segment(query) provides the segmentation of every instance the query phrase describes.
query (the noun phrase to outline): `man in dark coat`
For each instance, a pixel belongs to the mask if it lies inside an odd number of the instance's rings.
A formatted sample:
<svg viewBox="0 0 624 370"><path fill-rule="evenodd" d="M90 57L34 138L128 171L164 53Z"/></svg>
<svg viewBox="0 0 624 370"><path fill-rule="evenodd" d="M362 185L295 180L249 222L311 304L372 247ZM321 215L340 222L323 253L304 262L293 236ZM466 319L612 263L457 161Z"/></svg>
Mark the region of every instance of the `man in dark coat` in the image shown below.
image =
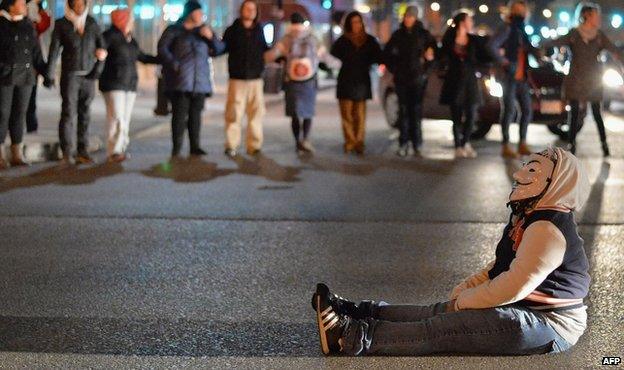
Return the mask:
<svg viewBox="0 0 624 370"><path fill-rule="evenodd" d="M415 156L419 156L423 140L421 123L422 119L422 104L432 62L434 58L434 51L437 47L435 39L422 25L418 20L418 7L408 5L400 28L394 32L384 49L384 57L387 68L393 74L395 87L400 107L400 130L398 155L403 157L408 154L408 145L411 141Z"/></svg>
<svg viewBox="0 0 624 370"><path fill-rule="evenodd" d="M255 0L244 0L240 8L240 17L230 26L226 30L223 36L223 41L226 46L225 52L229 53L228 62L229 75L228 92L225 113L225 131L226 137L225 154L231 157L235 156L241 140L241 122L246 112L248 120L246 142L247 153L253 155L260 151L263 141L262 119L265 111L262 74L264 70L264 54L269 48L265 39L262 26L258 21L258 8Z"/></svg>
<svg viewBox="0 0 624 370"><path fill-rule="evenodd" d="M194 0L189 0L184 6L184 11L178 22L170 26L165 30L158 43L158 51L159 59L163 65L163 70L167 93L172 103L172 159L179 157L183 144L184 132L188 129L191 155L205 155L206 153L200 146L201 113L203 109L205 97L213 94L211 56L220 54L225 47L208 26L204 25L204 15L200 3Z"/></svg>
<svg viewBox="0 0 624 370"><path fill-rule="evenodd" d="M99 27L95 19L88 15L88 4L83 0L68 0L65 10L65 16L56 20L50 43L48 66L44 86L49 87L54 85L56 63L60 52L62 61L60 87L62 99L62 108L59 129L60 144L63 154L63 161L67 164L73 164L72 152L74 148L73 139L73 128L77 119L77 150L76 161L85 165L94 162L88 153L88 130L90 118L90 105L95 95L95 81L97 77L97 71L107 54L106 47Z"/></svg>
<svg viewBox="0 0 624 370"><path fill-rule="evenodd" d="M36 33L31 21L25 17L26 11L26 0L3 0L0 6L0 54L0 170L7 168L7 164L2 155L2 148L8 132L10 132L11 142L11 166L27 165L22 155L22 143L27 109L32 89L36 82L36 69L42 71L45 67Z"/></svg>

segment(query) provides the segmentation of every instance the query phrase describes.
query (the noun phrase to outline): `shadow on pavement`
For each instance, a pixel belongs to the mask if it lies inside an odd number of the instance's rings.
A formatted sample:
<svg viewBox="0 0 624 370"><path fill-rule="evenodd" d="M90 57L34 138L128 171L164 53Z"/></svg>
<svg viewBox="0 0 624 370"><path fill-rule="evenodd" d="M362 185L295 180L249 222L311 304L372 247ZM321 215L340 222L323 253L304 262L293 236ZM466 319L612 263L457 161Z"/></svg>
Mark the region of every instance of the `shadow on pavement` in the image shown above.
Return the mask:
<svg viewBox="0 0 624 370"><path fill-rule="evenodd" d="M314 323L246 322L224 322L178 319L125 319L103 318L39 317L5 317L0 317L0 351L19 352L125 355L152 356L197 356L286 357L313 357L320 356L318 341Z"/></svg>
<svg viewBox="0 0 624 370"><path fill-rule="evenodd" d="M40 171L20 177L7 178L0 182L0 193L20 188L24 188L54 184L59 185L82 185L94 183L101 178L110 177L124 172L122 165L117 163L104 163L89 167L74 167L76 166L66 167L61 165L50 167Z"/></svg>
<svg viewBox="0 0 624 370"><path fill-rule="evenodd" d="M404 170L430 174L448 175L452 173L453 168L458 162L450 160L426 158L404 159L392 157L373 155L367 155L361 159L362 163L358 163L343 161L338 161L334 158L318 156L310 157L300 157L301 162L306 164L312 170L327 172L332 172L352 176L369 176L382 169L388 169L401 171Z"/></svg>
<svg viewBox="0 0 624 370"><path fill-rule="evenodd" d="M263 177L269 180L279 182L299 182L300 180L299 176L302 170L302 167L287 166L283 166L279 164L274 160L260 153L254 156L250 159L242 156L237 156L231 159L238 167L236 173L244 175Z"/></svg>
<svg viewBox="0 0 624 370"><path fill-rule="evenodd" d="M191 158L187 159L181 159L163 163L152 166L149 170L140 172L147 177L171 179L176 182L187 183L208 182L220 177L227 176L235 172L234 170L226 169L219 169L217 164L212 162L207 162L199 158Z"/></svg>

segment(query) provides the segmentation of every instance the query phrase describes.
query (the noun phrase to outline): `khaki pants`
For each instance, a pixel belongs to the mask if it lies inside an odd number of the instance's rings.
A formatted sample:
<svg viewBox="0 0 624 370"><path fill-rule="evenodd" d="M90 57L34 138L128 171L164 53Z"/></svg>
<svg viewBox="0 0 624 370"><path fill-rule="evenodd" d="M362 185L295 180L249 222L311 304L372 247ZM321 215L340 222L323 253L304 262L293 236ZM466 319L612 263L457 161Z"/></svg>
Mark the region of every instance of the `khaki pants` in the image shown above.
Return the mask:
<svg viewBox="0 0 624 370"><path fill-rule="evenodd" d="M246 136L246 148L248 152L259 150L262 146L263 141L262 118L265 113L265 108L263 92L263 79L245 80L229 79L226 108L225 111L225 134L226 140L225 145L226 149L232 149L236 150L239 146L241 141L241 121L246 113L248 120Z"/></svg>
<svg viewBox="0 0 624 370"><path fill-rule="evenodd" d="M363 151L365 146L364 142L365 136L366 104L366 100L359 101L340 99L339 101L339 105L342 118L342 125L345 142L344 147L345 151L350 151L354 150L359 151Z"/></svg>

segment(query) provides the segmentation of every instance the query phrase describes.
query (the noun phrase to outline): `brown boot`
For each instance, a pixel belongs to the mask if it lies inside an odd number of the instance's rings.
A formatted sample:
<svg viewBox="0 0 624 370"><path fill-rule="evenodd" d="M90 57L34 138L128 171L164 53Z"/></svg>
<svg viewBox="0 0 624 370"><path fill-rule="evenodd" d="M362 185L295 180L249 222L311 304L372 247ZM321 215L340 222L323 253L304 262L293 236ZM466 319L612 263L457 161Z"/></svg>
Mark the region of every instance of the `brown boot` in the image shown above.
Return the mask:
<svg viewBox="0 0 624 370"><path fill-rule="evenodd" d="M10 162L11 166L27 166L30 164L29 163L25 161L22 151L23 147L21 144L15 144L11 145L11 160Z"/></svg>
<svg viewBox="0 0 624 370"><path fill-rule="evenodd" d="M522 156L527 156L532 154L533 153L530 148L526 143L525 141L521 141L519 144L518 149L518 153Z"/></svg>
<svg viewBox="0 0 624 370"><path fill-rule="evenodd" d="M503 143L501 154L504 158L512 159L516 159L519 157L518 154L513 149L510 144L506 143L504 145Z"/></svg>
<svg viewBox="0 0 624 370"><path fill-rule="evenodd" d="M3 157L2 147L0 144L0 170L4 170L8 168L9 166L7 162L5 161Z"/></svg>

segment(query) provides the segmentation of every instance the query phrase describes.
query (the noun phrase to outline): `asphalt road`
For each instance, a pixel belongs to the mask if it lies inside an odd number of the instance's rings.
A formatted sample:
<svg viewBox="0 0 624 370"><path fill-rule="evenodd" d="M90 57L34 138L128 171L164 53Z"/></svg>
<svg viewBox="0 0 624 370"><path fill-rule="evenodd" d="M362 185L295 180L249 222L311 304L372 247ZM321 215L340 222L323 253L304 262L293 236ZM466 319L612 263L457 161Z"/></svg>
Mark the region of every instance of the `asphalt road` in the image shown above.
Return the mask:
<svg viewBox="0 0 624 370"><path fill-rule="evenodd" d="M168 164L169 140L166 130L131 143L132 160L121 165L103 165L103 154L98 154L99 165L69 169L50 163L0 173L0 368L227 368L366 368L561 368L598 367L603 356L622 356L624 324L624 209L621 202L624 194L624 118L611 114L607 119L613 158L603 161L592 121L587 123L580 138L579 152L593 182L589 206L579 215L593 280L589 298L589 328L576 346L565 354L524 357L435 356L404 358L324 358L320 354L309 297L316 281L326 281L339 294L355 299L381 299L396 303L430 303L445 299L454 284L486 263L491 256L509 213L505 206L513 172L520 161L505 161L498 156L500 134L496 126L486 141L476 143L479 159L453 161L449 122L425 121L425 158L396 158L393 141L375 102L369 106L368 153L364 158L343 156L337 106L331 91L321 94L312 137L318 153L309 159L296 157L288 123L280 106L270 107L266 120L266 144L261 157L226 159L222 153L222 120L207 117L202 137L209 156ZM530 140L537 150L557 142L542 125L531 125Z"/></svg>

